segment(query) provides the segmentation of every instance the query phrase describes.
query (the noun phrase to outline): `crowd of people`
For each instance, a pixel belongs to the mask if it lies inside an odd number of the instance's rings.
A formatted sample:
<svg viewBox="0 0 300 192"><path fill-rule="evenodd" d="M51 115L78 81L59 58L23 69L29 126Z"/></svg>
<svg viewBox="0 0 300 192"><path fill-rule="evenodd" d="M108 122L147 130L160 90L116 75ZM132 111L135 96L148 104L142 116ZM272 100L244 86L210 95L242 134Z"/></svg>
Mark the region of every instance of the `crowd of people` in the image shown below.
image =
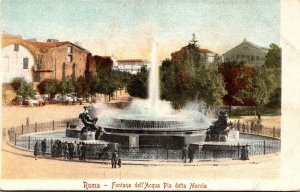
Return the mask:
<svg viewBox="0 0 300 192"><path fill-rule="evenodd" d="M77 143L76 141L72 142L66 142L68 141L63 142L59 140L55 140L51 147L51 157L55 158L58 157L64 157L64 159L69 159L70 161L74 159L74 157L78 157L80 161L86 161L86 154L88 149L86 144L84 143L86 142L81 142ZM41 151L42 155L45 155L46 153L47 147L47 143L46 138L39 143L37 140L34 146L34 153L35 159L40 153Z"/></svg>
<svg viewBox="0 0 300 192"><path fill-rule="evenodd" d="M182 159L184 162L185 163L187 162L187 158L189 158L189 163L192 163L193 161L195 152L190 145L188 147L186 144L182 150Z"/></svg>
<svg viewBox="0 0 300 192"><path fill-rule="evenodd" d="M66 142L68 141L63 142L59 140L55 140L51 147L51 157L55 158L60 157L71 161L75 158L73 157L78 157L80 162L81 161L86 161L86 156L88 149L87 144L84 142L79 142L77 143L76 141L72 142ZM41 153L40 152L44 155L46 154L47 147L47 143L46 138L39 143L38 141L35 142L34 149L33 153L34 153L35 160L37 160L37 156ZM111 160L112 168L117 168L117 164L120 169L122 163L121 159L118 155L117 150L113 150L111 157ZM109 157L108 152L108 148L106 147L105 146L99 155L99 158L103 158L108 159Z"/></svg>
<svg viewBox="0 0 300 192"><path fill-rule="evenodd" d="M229 124L233 130L234 129L240 131L240 132L249 133L261 132L263 128L263 126L260 121L260 120L255 121L251 121L251 123L247 122L240 122L240 120L236 120L238 121L230 122Z"/></svg>

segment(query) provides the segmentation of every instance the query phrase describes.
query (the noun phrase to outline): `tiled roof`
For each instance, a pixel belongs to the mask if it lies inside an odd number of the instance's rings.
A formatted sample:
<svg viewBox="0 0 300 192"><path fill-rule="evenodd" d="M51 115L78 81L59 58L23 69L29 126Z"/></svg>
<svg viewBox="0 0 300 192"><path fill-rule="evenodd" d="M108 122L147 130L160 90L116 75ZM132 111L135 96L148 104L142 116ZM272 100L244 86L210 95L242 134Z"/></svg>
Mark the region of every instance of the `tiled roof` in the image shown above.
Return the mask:
<svg viewBox="0 0 300 192"><path fill-rule="evenodd" d="M201 53L213 53L213 52L207 49L198 48L200 49L197 50Z"/></svg>
<svg viewBox="0 0 300 192"><path fill-rule="evenodd" d="M2 47L5 47L11 44L19 44L24 46L27 48L35 55L39 53L43 53L47 52L50 48L62 46L60 45L71 43L67 41L61 42L40 42L29 40L22 39L22 38L23 37L14 35L6 34L2 34Z"/></svg>
<svg viewBox="0 0 300 192"><path fill-rule="evenodd" d="M19 44L27 48L32 54L36 60L50 49L62 46L62 45L71 44L84 51L88 53L90 53L89 51L78 45L72 43L68 41L56 42L40 42L32 40L27 40L22 38L22 36L13 35L5 33L4 33L0 36L2 36L2 48L12 44ZM38 71L42 71L47 72L52 70L52 68L49 62L46 67L44 63L38 63L37 66L36 70Z"/></svg>
<svg viewBox="0 0 300 192"><path fill-rule="evenodd" d="M22 37L20 36L8 34L4 33L3 35L2 33L2 47L5 47L11 44L19 44L24 46L27 48L35 55L39 53L44 53L48 51L48 50L52 48L61 46L67 44L71 44L89 53L89 51L80 46L76 44L74 44L68 41L56 42L41 42L29 40L22 39Z"/></svg>

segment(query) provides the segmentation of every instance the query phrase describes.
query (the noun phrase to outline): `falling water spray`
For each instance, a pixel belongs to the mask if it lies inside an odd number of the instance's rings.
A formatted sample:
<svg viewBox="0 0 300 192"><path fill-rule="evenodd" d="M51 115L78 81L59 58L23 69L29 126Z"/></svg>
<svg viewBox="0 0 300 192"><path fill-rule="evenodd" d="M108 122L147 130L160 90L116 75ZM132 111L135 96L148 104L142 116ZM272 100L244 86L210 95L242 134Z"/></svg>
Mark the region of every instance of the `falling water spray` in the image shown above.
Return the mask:
<svg viewBox="0 0 300 192"><path fill-rule="evenodd" d="M148 101L150 102L149 105L149 112L154 115L155 114L157 114L160 100L160 94L159 75L159 68L157 54L157 44L154 37L152 46L151 61L150 71L149 75L148 88Z"/></svg>

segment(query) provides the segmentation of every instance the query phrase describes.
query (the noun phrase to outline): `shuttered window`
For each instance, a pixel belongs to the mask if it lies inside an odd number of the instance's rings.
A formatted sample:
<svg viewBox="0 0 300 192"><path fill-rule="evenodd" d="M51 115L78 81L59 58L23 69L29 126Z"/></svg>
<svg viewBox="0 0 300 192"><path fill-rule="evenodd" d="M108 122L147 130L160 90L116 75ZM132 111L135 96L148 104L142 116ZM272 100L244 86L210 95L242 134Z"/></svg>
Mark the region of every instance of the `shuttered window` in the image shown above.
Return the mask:
<svg viewBox="0 0 300 192"><path fill-rule="evenodd" d="M19 50L19 44L14 44L14 51L18 52Z"/></svg>
<svg viewBox="0 0 300 192"><path fill-rule="evenodd" d="M23 69L28 69L28 67L29 59L27 58L23 58Z"/></svg>

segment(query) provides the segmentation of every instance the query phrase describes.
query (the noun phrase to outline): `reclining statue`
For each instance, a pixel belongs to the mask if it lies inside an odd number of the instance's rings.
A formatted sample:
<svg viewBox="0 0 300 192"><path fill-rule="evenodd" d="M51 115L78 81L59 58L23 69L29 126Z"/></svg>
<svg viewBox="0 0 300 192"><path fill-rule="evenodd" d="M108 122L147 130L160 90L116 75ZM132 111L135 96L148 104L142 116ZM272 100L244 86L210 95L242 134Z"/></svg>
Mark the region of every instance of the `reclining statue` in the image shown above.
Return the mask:
<svg viewBox="0 0 300 192"><path fill-rule="evenodd" d="M226 141L228 135L229 129L230 131L229 125L227 122L228 116L226 112L219 110L218 113L218 120L214 122L214 124L209 127L207 132L206 133L206 137L205 141Z"/></svg>
<svg viewBox="0 0 300 192"><path fill-rule="evenodd" d="M94 118L89 115L89 111L88 107L85 106L84 109L85 111L82 113L80 113L79 117L84 125L84 126L81 130L81 135L83 135L87 133L89 131L95 131L96 133L96 140L100 134L101 129L96 127L95 125L98 120L97 116L96 118L95 116Z"/></svg>

